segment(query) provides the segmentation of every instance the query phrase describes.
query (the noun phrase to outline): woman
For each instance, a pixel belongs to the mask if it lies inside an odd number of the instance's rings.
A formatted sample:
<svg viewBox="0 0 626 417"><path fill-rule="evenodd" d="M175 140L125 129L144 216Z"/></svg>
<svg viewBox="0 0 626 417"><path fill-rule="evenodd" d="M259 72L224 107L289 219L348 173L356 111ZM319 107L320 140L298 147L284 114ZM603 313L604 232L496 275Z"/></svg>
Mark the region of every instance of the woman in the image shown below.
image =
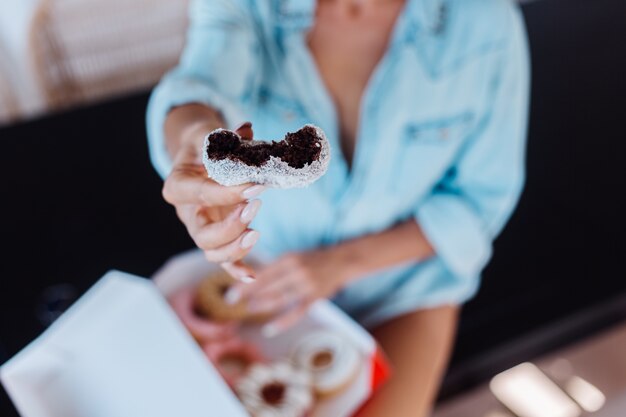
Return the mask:
<svg viewBox="0 0 626 417"><path fill-rule="evenodd" d="M522 18L510 1L428 0L193 0L190 12L191 23L187 43L178 67L165 77L153 93L147 114L152 160L165 180L163 193L209 261L222 262L242 282L227 294L229 301L247 297L251 310L281 313L263 329L269 337L294 323L312 301L327 297L371 330L394 364L395 376L362 412L362 416L423 416L429 413L453 343L459 306L477 291L481 271L491 257L491 243L510 215L522 191L529 82L528 54ZM307 189L267 190L255 184L224 188L206 178L199 156L203 135L220 126L233 127L252 120L257 137L277 139L307 123L318 124L327 134L334 154L326 176ZM266 262L255 271L239 262L253 247L256 256ZM207 336L223 337L229 329L214 327ZM239 128L241 135L252 137L250 123ZM262 193L263 209L257 198Z"/></svg>

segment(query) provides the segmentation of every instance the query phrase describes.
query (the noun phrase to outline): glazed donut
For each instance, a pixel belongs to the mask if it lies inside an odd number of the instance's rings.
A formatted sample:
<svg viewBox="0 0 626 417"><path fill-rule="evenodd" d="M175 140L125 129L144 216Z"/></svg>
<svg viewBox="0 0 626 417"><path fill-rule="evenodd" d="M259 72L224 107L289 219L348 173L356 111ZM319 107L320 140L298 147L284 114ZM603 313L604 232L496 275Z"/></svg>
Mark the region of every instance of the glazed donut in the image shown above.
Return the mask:
<svg viewBox="0 0 626 417"><path fill-rule="evenodd" d="M288 362L281 361L270 364L255 364L236 386L236 392L242 403L252 417L303 417L313 405L313 397L310 384L310 374L304 370L295 368Z"/></svg>
<svg viewBox="0 0 626 417"><path fill-rule="evenodd" d="M330 147L323 131L314 125L306 125L295 132L286 134L283 140L276 142L243 139L235 132L223 129L214 130L205 137L203 156L203 162L209 177L220 184L226 186L238 185L246 183L255 183L277 188L290 188L307 186L321 177L327 170L330 157Z"/></svg>
<svg viewBox="0 0 626 417"><path fill-rule="evenodd" d="M219 322L228 321L238 321L242 320L246 317L247 311L246 303L242 300L234 304L227 304L223 298L227 290L237 281L223 270L212 274L200 282L196 290L195 301L194 305L198 315L205 318Z"/></svg>
<svg viewBox="0 0 626 417"><path fill-rule="evenodd" d="M238 338L234 338L226 342L218 342L208 343L202 346L203 351L222 376L229 386L234 388L241 377L246 374L253 364L264 362L264 358L260 353L253 345L249 344Z"/></svg>
<svg viewBox="0 0 626 417"><path fill-rule="evenodd" d="M176 314L195 340L200 344L225 336L229 336L229 329L222 327L221 329L217 322L209 319L202 313L198 311L196 304L196 287L192 286L187 286L177 291L168 297L168 301Z"/></svg>
<svg viewBox="0 0 626 417"><path fill-rule="evenodd" d="M356 377L362 359L358 350L343 337L336 333L324 330L318 330L307 334L304 338L297 342L291 357L295 366L308 370L311 374L313 379L313 388L318 397L328 397L337 394L349 385Z"/></svg>

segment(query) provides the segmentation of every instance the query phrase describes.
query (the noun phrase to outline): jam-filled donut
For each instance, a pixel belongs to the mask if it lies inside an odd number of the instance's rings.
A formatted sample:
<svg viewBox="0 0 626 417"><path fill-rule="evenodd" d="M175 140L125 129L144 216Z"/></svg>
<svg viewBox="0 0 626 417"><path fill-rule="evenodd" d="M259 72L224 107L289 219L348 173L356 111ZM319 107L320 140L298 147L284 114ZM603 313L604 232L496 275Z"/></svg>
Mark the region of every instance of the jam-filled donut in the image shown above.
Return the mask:
<svg viewBox="0 0 626 417"><path fill-rule="evenodd" d="M226 342L208 343L202 346L204 352L228 384L230 386L234 388L241 377L245 375L254 364L264 362L264 358L254 346L238 338L234 338Z"/></svg>
<svg viewBox="0 0 626 417"><path fill-rule="evenodd" d="M310 384L310 374L304 370L295 368L288 362L281 361L270 364L254 364L250 370L237 384L235 390L242 403L252 417L302 417L309 411L313 404L313 397Z"/></svg>
<svg viewBox="0 0 626 417"><path fill-rule="evenodd" d="M296 366L307 370L311 373L313 380L313 388L318 397L327 397L335 395L344 389L355 379L362 361L361 354L352 344L339 334L324 330L318 330L308 334L296 344L292 354L292 361Z"/></svg>
<svg viewBox="0 0 626 417"><path fill-rule="evenodd" d="M304 187L314 182L326 172L330 157L330 147L323 131L314 125L306 125L295 132L286 134L283 140L270 142L244 139L235 132L223 129L217 129L207 135L204 142L203 161L209 177L223 186L240 185L246 183L255 183L277 188L285 188Z"/></svg>

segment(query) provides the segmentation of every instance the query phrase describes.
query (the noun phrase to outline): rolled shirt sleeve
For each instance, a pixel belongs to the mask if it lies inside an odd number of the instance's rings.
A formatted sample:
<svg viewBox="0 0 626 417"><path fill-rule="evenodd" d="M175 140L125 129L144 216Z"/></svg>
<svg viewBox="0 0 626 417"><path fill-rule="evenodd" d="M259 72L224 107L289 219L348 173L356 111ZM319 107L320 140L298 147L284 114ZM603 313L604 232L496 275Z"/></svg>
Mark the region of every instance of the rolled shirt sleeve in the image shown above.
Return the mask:
<svg viewBox="0 0 626 417"><path fill-rule="evenodd" d="M461 151L458 158L448 174L417 208L415 215L417 221L445 268L460 280L477 280L490 258L492 251L492 242L501 230L512 213L522 191L525 172L525 148L527 128L530 76L528 47L522 17L518 10L512 10L513 22L507 42L501 54L499 69L495 72L491 86L491 107Z"/></svg>
<svg viewBox="0 0 626 417"><path fill-rule="evenodd" d="M166 177L171 169L171 161L165 147L164 122L170 110L177 106L193 103L205 104L220 112L228 126L232 128L246 119L239 104L251 93L258 73L255 69L259 50L259 41L254 22L249 10L237 0L192 0L189 9L190 26L188 30L186 44L178 66L168 73L155 88L150 98L147 113L147 124L148 140L151 160L155 168L162 177Z"/></svg>

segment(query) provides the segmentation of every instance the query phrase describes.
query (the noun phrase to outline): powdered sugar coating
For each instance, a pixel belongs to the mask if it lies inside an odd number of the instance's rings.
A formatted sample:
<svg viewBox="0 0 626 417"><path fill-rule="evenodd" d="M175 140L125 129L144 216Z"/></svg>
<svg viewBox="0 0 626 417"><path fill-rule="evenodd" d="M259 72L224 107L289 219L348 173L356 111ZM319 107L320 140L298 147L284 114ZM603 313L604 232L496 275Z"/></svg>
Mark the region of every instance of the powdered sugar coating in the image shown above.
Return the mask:
<svg viewBox="0 0 626 417"><path fill-rule="evenodd" d="M242 162L228 158L220 160L213 160L208 157L209 136L224 130L220 128L213 131L205 137L203 151L203 162L209 177L220 184L226 186L240 185L246 183L256 183L271 187L284 189L305 187L311 184L324 175L327 170L330 159L330 146L322 129L314 125L308 124L302 127L309 127L314 128L319 139L321 150L318 159L300 168L295 168L278 158L272 156L269 160L258 167L248 165ZM268 142L253 140L248 142L250 147Z"/></svg>

